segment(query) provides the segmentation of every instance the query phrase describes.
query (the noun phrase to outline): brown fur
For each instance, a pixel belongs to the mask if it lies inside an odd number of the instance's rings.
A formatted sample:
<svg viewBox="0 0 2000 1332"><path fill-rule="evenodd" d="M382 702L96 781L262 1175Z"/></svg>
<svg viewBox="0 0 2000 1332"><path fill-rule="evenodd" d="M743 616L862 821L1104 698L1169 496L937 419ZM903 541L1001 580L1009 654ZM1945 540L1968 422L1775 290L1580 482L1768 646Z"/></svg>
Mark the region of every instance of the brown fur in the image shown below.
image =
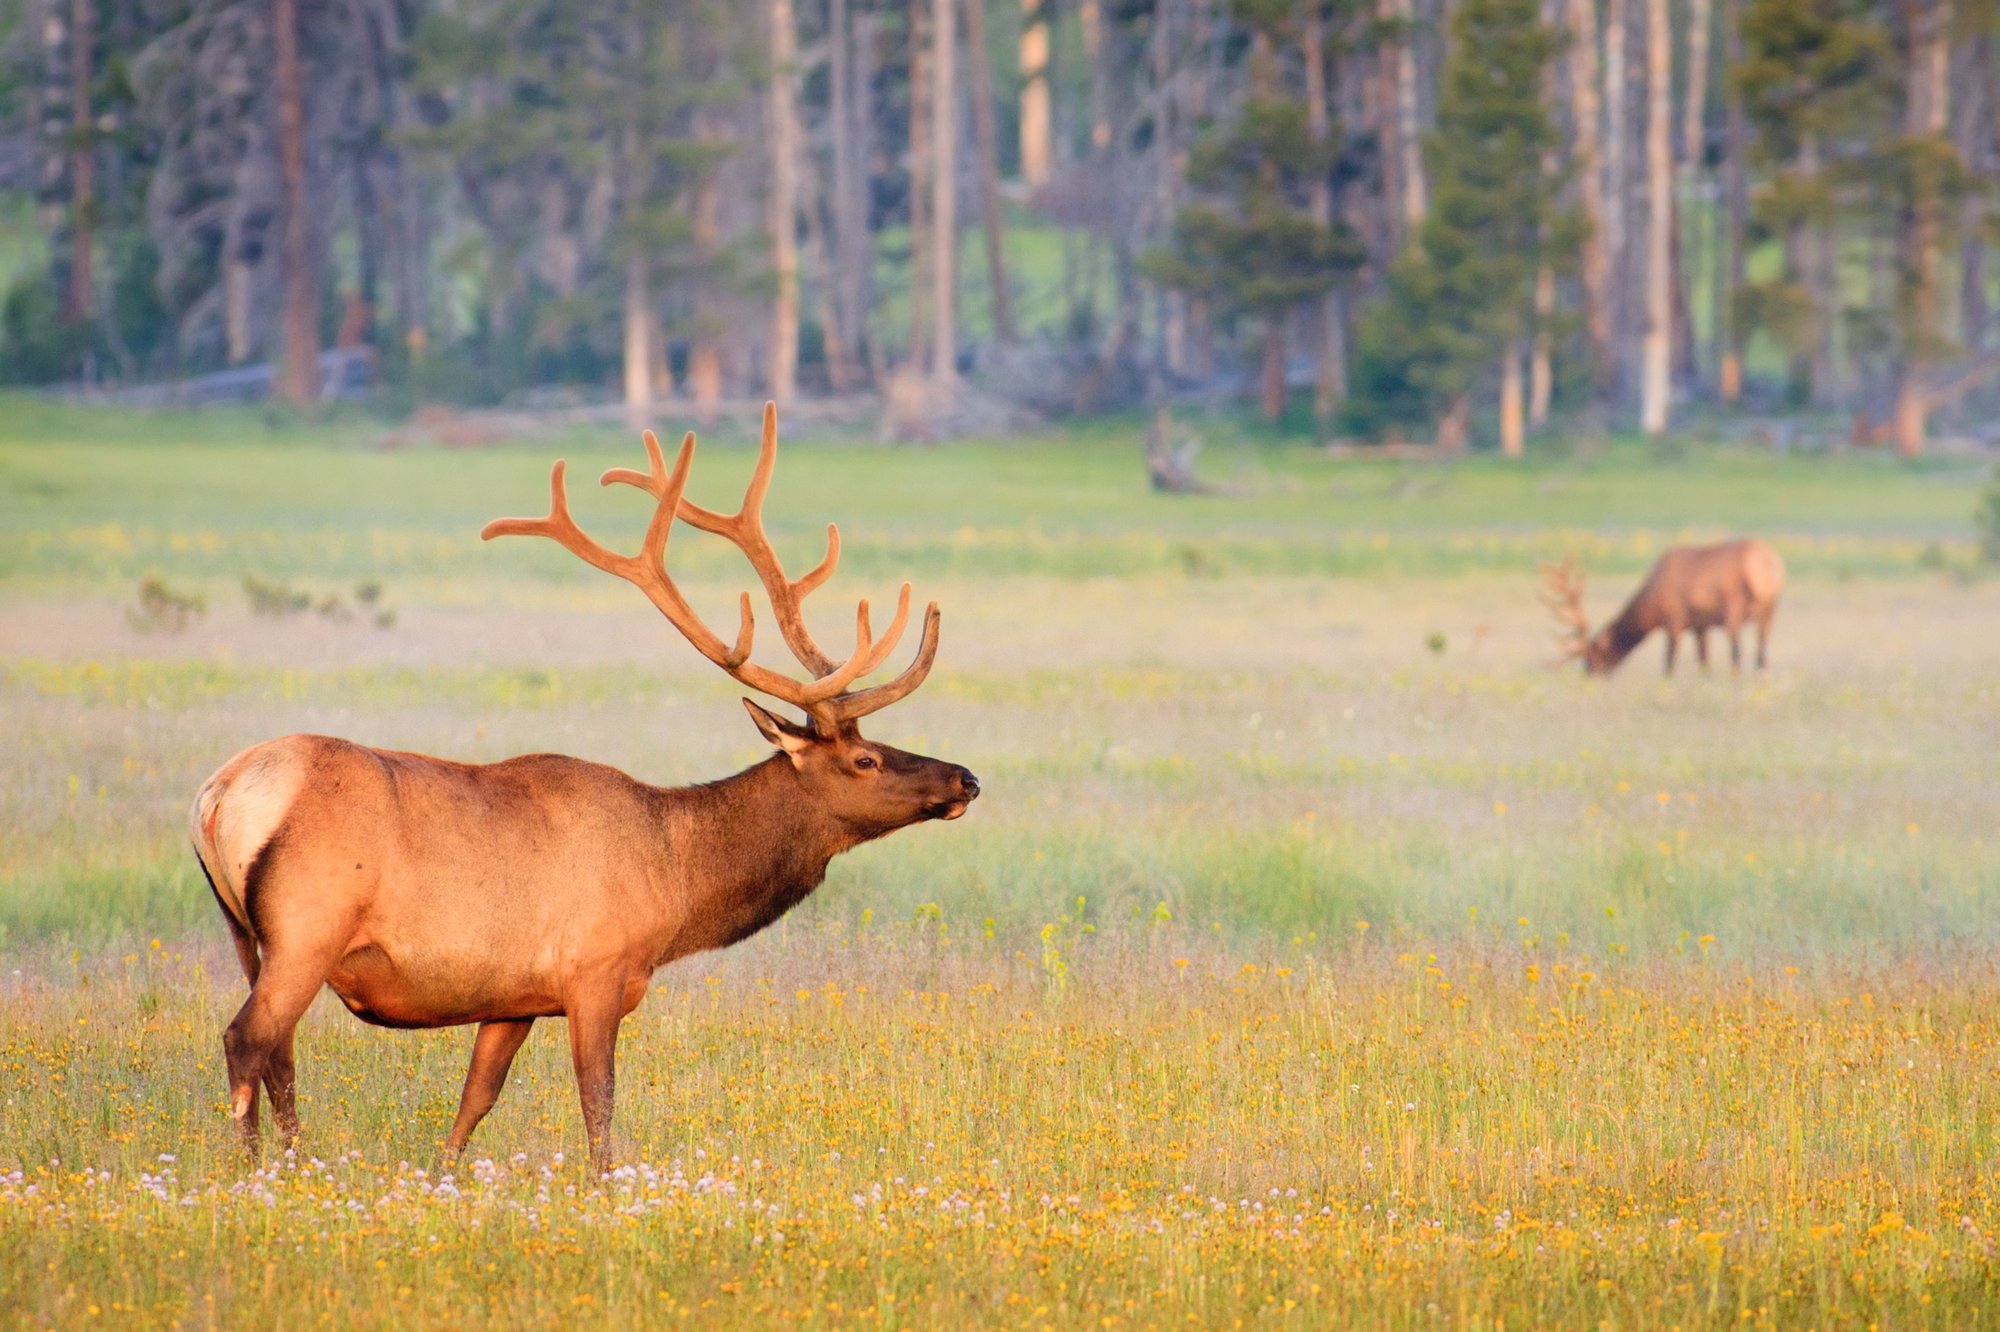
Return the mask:
<svg viewBox="0 0 2000 1332"><path fill-rule="evenodd" d="M920 685L936 649L938 615L930 608L917 662L891 683L853 692L814 686L867 674L818 653L797 616L797 600L831 572L838 545L808 579L788 581L763 540L757 511L774 452L774 420L767 412L765 454L742 514L726 521L770 589L789 643L819 679L806 685L761 669L758 683L808 708L809 725L790 724L744 699L758 730L781 752L725 780L675 790L651 786L601 764L544 753L481 766L301 734L240 752L202 785L190 813L190 838L235 942L251 994L224 1033L233 1113L253 1154L258 1149L258 1086L267 1090L283 1136L295 1137L293 1031L323 984L363 1021L396 1028L478 1024L473 1058L446 1150L456 1153L498 1096L512 1059L536 1018L565 1016L592 1157L604 1161L612 1118L616 1032L660 966L699 951L724 947L770 924L818 887L834 855L918 821L959 818L980 790L968 769L865 740L855 722ZM664 532L678 510L692 444L685 445L671 488L649 435L658 512L642 557L614 557L566 526L565 544L643 586L684 633L701 634L663 574ZM865 602L858 614L856 653L878 664L907 617L908 587L895 625L879 644L869 634ZM711 655L734 676L749 677L745 661L719 648ZM511 521L488 532L537 530ZM724 520L694 509L696 525ZM741 648L749 648L747 598Z"/></svg>
<svg viewBox="0 0 2000 1332"><path fill-rule="evenodd" d="M1620 614L1592 636L1581 605L1583 583L1570 562L1544 570L1553 591L1547 602L1568 631L1565 656L1581 657L1589 674L1608 674L1656 629L1666 634L1665 672L1672 675L1680 635L1692 632L1701 666L1708 667L1707 630L1720 628L1729 636L1732 670L1741 668L1741 629L1752 624L1757 630L1756 667L1765 668L1770 627L1787 575L1779 554L1761 540L1745 539L1704 546L1677 546L1663 554Z"/></svg>

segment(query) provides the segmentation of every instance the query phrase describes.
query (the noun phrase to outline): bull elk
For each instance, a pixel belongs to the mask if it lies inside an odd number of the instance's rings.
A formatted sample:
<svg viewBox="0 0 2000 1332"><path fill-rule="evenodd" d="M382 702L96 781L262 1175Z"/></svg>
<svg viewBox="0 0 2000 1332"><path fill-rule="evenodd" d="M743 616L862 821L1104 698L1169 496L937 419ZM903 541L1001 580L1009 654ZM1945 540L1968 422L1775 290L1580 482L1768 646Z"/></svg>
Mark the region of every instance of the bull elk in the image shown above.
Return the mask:
<svg viewBox="0 0 2000 1332"><path fill-rule="evenodd" d="M294 1028L323 984L364 1022L403 1029L477 1024L471 1062L445 1151L454 1156L497 1099L513 1059L537 1018L564 1015L592 1159L604 1163L613 1112L615 1047L621 1020L637 1007L656 968L698 951L725 947L767 926L812 893L837 854L923 820L959 818L980 790L967 768L863 739L857 723L921 686L935 660L941 616L931 603L912 664L885 684L853 687L887 660L909 622L910 586L905 582L888 632L874 638L866 599L857 607L855 650L842 661L828 656L807 629L800 602L833 574L841 546L830 524L826 558L797 580L786 575L765 534L760 514L776 458L776 412L766 406L760 455L739 511L719 514L683 498L696 438L688 433L670 471L651 431L644 436L650 470L611 469L601 480L642 488L657 501L638 554L615 554L584 534L569 515L562 460L553 465L547 516L493 520L481 537L546 536L597 569L633 583L702 655L748 689L804 710L803 725L742 700L775 754L730 778L669 790L578 758L541 753L481 766L301 734L257 745L232 758L201 787L190 814L195 851L227 923L251 991L224 1034L231 1112L252 1155L259 1149L258 1086L265 1088L283 1138L296 1138ZM735 642L723 642L695 615L665 571L664 554L675 519L736 544L763 585L784 641L812 678L805 681L753 663L751 597L743 593Z"/></svg>
<svg viewBox="0 0 2000 1332"><path fill-rule="evenodd" d="M1558 636L1563 652L1557 664L1580 657L1588 674L1609 674L1656 628L1666 634L1665 672L1672 675L1680 635L1692 631L1700 664L1708 667L1707 631L1721 627L1729 636L1732 669L1741 668L1741 629L1751 623L1757 630L1756 667L1766 667L1769 628L1785 583L1785 566L1776 551L1760 540L1748 539L1703 546L1678 546L1664 553L1617 617L1592 636L1582 602L1584 579L1569 556L1561 564L1542 566L1546 584L1543 599L1561 627Z"/></svg>

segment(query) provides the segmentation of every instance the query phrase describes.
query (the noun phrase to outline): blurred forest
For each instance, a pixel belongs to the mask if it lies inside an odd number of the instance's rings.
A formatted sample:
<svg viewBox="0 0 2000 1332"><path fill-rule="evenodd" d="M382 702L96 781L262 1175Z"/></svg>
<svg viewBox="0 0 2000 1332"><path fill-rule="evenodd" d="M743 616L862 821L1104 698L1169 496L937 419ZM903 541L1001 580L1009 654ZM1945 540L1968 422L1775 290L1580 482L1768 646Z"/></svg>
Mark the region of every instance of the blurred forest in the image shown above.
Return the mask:
<svg viewBox="0 0 2000 1332"><path fill-rule="evenodd" d="M598 402L644 412L672 401L709 420L733 397L837 402L869 395L914 422L1078 413L1239 398L1301 433L1517 451L1558 412L1665 433L1677 412L1708 404L1837 421L1841 438L1915 453L1951 413L1969 422L2000 387L1993 248L2000 240L2000 0L749 0L0 0L0 378L112 392L204 375L215 388L308 403L365 384L383 405Z"/></svg>

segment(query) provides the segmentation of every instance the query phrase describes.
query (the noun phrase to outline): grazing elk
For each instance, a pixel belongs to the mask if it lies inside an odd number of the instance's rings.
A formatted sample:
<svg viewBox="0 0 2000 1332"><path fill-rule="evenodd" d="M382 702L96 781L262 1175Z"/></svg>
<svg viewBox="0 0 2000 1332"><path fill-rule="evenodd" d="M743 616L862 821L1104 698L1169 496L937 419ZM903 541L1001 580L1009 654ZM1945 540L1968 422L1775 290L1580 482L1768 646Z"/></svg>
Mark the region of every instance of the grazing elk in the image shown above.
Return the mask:
<svg viewBox="0 0 2000 1332"><path fill-rule="evenodd" d="M1708 667L1707 630L1721 627L1729 636L1732 668L1741 670L1741 629L1749 622L1757 629L1756 667L1765 668L1770 624L1785 583L1785 566L1776 551L1760 540L1745 539L1704 546L1677 546L1664 553L1619 615L1593 636L1582 603L1584 580L1570 556L1559 565L1542 566L1547 586L1542 598L1561 626L1562 661L1581 657L1588 674L1609 674L1656 628L1666 634L1665 672L1672 675L1680 634L1692 631L1700 664Z"/></svg>
<svg viewBox="0 0 2000 1332"><path fill-rule="evenodd" d="M227 762L199 791L190 814L195 849L230 931L252 991L223 1037L233 1114L253 1155L258 1150L258 1085L266 1088L283 1137L296 1136L293 1030L324 983L363 1021L395 1028L478 1024L469 1071L445 1149L455 1155L498 1096L513 1058L538 1017L566 1016L583 1117L594 1160L604 1163L612 1118L616 1034L659 966L696 952L724 947L767 926L815 890L834 855L913 823L962 816L980 788L968 769L863 739L857 721L908 695L926 679L938 649L939 610L929 605L916 658L898 677L869 688L851 688L884 663L906 627L911 599L905 582L889 631L875 640L865 599L858 605L855 651L843 661L825 654L806 627L800 603L835 571L839 532L829 524L827 556L802 578L788 578L765 535L760 514L776 456L775 411L766 406L760 456L739 512L725 516L682 498L696 441L689 433L670 472L650 431L648 473L614 468L601 479L643 488L657 503L638 554L614 554L582 533L568 511L562 461L554 463L548 516L489 522L482 536L546 536L598 569L635 584L702 655L745 686L805 711L801 725L744 700L754 724L778 752L732 778L667 790L582 759L542 753L480 766L301 734L254 746ZM745 592L733 645L700 622L664 569L665 548L675 519L735 543L762 582L784 641L813 678L804 681L751 662L752 602Z"/></svg>

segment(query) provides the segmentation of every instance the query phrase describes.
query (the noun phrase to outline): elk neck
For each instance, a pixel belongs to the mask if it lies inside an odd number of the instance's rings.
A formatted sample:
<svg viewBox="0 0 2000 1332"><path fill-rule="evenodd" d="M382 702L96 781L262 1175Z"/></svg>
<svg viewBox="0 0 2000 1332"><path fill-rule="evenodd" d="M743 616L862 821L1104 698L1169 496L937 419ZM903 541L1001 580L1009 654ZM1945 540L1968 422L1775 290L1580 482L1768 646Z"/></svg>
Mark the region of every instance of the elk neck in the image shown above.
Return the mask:
<svg viewBox="0 0 2000 1332"><path fill-rule="evenodd" d="M695 949L725 946L763 929L801 901L822 882L831 858L869 838L867 833L848 829L813 799L788 758L776 755L719 781L664 791L662 815L671 870L667 880L685 897L687 941Z"/></svg>
<svg viewBox="0 0 2000 1332"><path fill-rule="evenodd" d="M1654 599L1648 595L1650 588L1645 588L1627 604L1620 613L1607 627L1610 663L1615 665L1631 653L1652 631L1664 623Z"/></svg>

